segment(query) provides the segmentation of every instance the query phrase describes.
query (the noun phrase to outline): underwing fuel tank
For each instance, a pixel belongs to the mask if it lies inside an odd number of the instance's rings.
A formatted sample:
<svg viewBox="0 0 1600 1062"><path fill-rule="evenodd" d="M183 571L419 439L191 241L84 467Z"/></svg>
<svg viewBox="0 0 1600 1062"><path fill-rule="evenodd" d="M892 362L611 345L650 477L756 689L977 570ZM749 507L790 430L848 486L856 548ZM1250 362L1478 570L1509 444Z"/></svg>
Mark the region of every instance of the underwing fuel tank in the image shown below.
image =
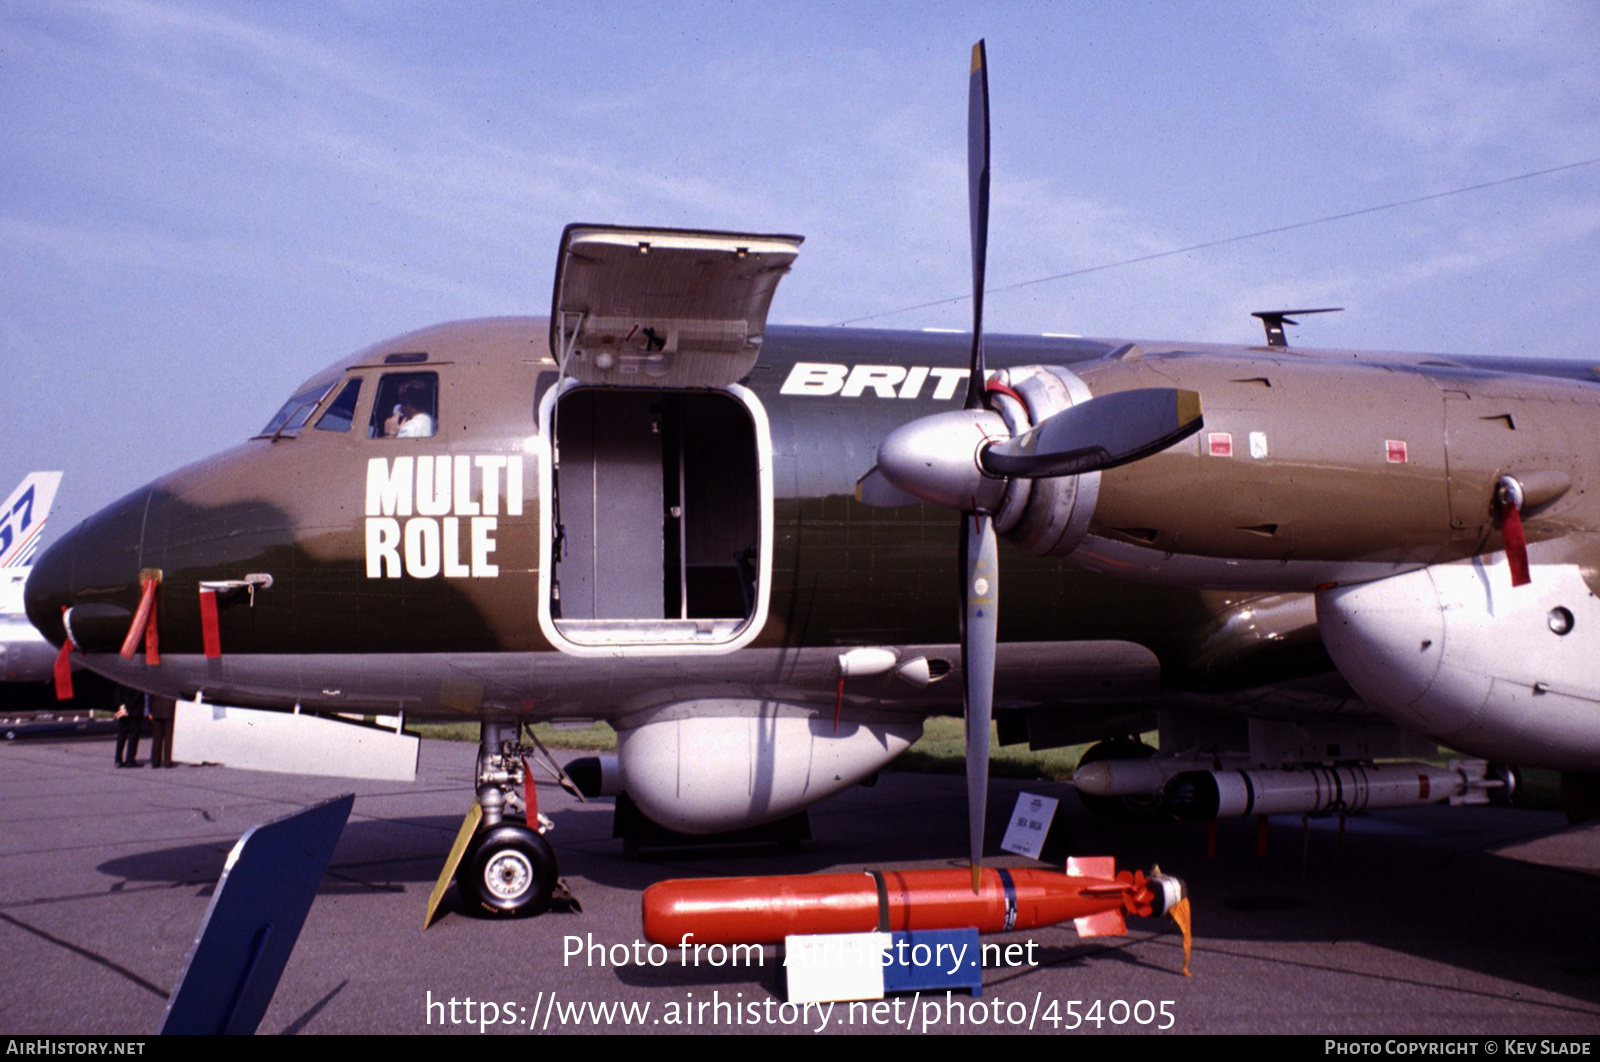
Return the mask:
<svg viewBox="0 0 1600 1062"><path fill-rule="evenodd" d="M794 708L792 714L778 715L778 702L735 698L707 698L681 702L660 715L664 717L637 727L619 729L617 754L595 764L591 771L599 793L608 778L612 793L625 791L651 820L680 833L702 834L742 828L782 818L860 782L909 747L920 735L920 723L859 723L836 732L831 720Z"/></svg>
<svg viewBox="0 0 1600 1062"><path fill-rule="evenodd" d="M1081 936L1119 935L1125 932L1125 915L1149 917L1173 912L1188 941L1186 888L1182 880L1155 872L1116 872L1113 858L1069 859L1066 873L1030 868L983 868L978 894L974 895L970 868L676 880L660 882L647 889L642 900L645 939L655 943L679 947L686 939L695 944L778 944L791 935L909 931L976 927L981 934L1024 930L1073 921Z"/></svg>
<svg viewBox="0 0 1600 1062"><path fill-rule="evenodd" d="M1600 634L1600 604L1579 565L1534 563L1529 584L1514 585L1505 562L1486 563L1476 560L1428 568L1357 586L1330 588L1316 595L1319 624L1328 653L1355 690L1399 724L1461 751L1519 765L1583 771L1600 768L1600 687L1594 663Z"/></svg>

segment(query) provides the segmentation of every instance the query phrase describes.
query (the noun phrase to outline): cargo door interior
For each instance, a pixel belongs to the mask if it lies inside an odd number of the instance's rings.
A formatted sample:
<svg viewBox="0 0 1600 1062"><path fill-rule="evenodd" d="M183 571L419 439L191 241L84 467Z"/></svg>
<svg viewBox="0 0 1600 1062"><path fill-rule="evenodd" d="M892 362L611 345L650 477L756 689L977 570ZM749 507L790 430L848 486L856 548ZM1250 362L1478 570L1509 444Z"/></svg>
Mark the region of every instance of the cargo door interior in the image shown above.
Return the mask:
<svg viewBox="0 0 1600 1062"><path fill-rule="evenodd" d="M743 622L752 612L760 527L758 470L753 425L741 402L720 392L645 392L580 388L563 395L557 419L561 457L556 487L565 549L556 562L560 621L732 619Z"/></svg>
<svg viewBox="0 0 1600 1062"><path fill-rule="evenodd" d="M765 413L755 395L738 384L759 358L767 310L775 287L796 256L799 238L573 226L564 234L552 316L551 344L561 365L560 380L540 405L541 434L551 443L542 479L541 626L560 649L642 647L728 650L753 638L765 617L771 557L771 444Z"/></svg>

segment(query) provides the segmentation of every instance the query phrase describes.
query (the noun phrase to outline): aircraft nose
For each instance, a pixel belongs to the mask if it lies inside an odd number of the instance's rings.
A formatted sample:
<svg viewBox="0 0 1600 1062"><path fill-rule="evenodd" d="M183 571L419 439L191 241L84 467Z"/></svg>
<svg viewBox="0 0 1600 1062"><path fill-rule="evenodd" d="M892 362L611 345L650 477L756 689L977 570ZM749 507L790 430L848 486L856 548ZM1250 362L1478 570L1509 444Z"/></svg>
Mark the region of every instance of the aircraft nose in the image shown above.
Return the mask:
<svg viewBox="0 0 1600 1062"><path fill-rule="evenodd" d="M59 646L66 637L62 617L64 609L72 608L85 615L96 614L112 622L119 616L132 617L140 596L139 576L144 524L152 489L147 487L137 490L80 523L44 552L34 565L23 594L28 619L52 643ZM92 625L74 623L74 632L80 639L97 642L105 640L87 629ZM79 645L85 651L115 651L117 645ZM121 619L121 628L125 632L128 618Z"/></svg>

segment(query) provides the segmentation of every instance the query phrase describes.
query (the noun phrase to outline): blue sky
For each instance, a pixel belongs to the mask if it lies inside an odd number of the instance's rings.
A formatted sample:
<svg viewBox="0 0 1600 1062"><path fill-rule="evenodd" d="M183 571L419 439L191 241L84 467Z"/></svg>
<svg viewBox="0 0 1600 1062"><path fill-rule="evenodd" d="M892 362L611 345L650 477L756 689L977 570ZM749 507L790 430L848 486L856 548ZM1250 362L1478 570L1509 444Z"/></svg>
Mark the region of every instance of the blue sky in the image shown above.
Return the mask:
<svg viewBox="0 0 1600 1062"><path fill-rule="evenodd" d="M1600 157L1600 8L1590 3L720 3L0 2L0 356L7 478L44 466L65 469L54 533L151 477L247 437L314 370L381 337L444 319L546 311L559 230L573 220L801 233L807 244L774 305L774 321L828 324L959 295L967 288L964 120L969 45L988 38L993 99L994 189L989 281L995 287ZM985 312L992 330L1256 343L1255 308L1346 305L1292 334L1297 345L1592 358L1600 268L1600 164L1459 196L995 294ZM958 302L874 319L881 328L962 327L970 309Z"/></svg>

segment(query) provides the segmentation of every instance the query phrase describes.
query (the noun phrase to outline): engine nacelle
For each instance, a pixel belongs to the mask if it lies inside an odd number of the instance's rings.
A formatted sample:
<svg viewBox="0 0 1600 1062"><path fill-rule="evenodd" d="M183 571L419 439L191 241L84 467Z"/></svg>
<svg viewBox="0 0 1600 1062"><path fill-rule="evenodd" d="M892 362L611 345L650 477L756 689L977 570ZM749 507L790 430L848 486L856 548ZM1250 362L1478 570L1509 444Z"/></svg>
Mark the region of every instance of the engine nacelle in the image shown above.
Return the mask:
<svg viewBox="0 0 1600 1062"><path fill-rule="evenodd" d="M1020 478L1008 480L1004 503L995 516L996 531L1019 550L1038 556L1065 556L1075 550L1089 532L1101 476L1098 471L1079 475L1032 479ZM1001 395L995 400L1014 438L1073 405L1088 401L1093 396L1081 379L1062 367L1024 367L1007 373L1008 384L1027 405L1023 407Z"/></svg>
<svg viewBox="0 0 1600 1062"><path fill-rule="evenodd" d="M1476 559L1431 567L1374 582L1320 591L1317 596L1318 619L1325 645L1342 674L1357 692L1402 726L1420 731L1448 746L1501 762L1569 770L1600 769L1600 671L1595 664L1600 646L1600 605L1575 564L1535 564L1531 584L1515 588L1503 558Z"/></svg>
<svg viewBox="0 0 1600 1062"><path fill-rule="evenodd" d="M843 720L835 734L833 719L813 715L809 710L763 701L711 699L676 705L650 723L618 731L616 763L623 789L651 820L681 833L702 834L745 828L782 818L862 781L904 751L921 735L921 721L864 724Z"/></svg>

